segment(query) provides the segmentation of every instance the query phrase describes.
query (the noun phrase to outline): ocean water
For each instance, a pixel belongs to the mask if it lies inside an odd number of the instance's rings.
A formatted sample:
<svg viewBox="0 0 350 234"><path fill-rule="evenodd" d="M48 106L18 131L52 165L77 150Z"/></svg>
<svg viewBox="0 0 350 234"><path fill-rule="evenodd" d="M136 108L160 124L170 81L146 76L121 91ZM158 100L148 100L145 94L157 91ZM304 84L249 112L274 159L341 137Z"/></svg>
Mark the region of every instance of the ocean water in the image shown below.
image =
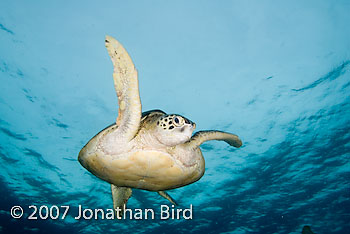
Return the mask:
<svg viewBox="0 0 350 234"><path fill-rule="evenodd" d="M303 225L309 225L314 233L350 233L350 26L350 1L135 1L131 2L119 1L20 1L0 0L0 13L0 228L1 233L235 233L301 233ZM98 179L83 168L77 160L78 153L87 141L102 129L116 120L118 107L112 76L113 68L104 45L105 34L116 37L129 52L139 72L140 92L143 110L158 109L186 116L197 124L197 130L214 129L235 133L243 140L243 147L235 149L222 142L210 141L201 146L206 162L206 173L197 183L167 192L179 202L179 208L186 209L192 205L192 219L160 219L160 206L171 204L153 192L134 190L127 208L154 209L156 218L136 220L76 219L79 206L90 209L113 208L109 184ZM59 219L50 218L44 219L39 216L41 206L60 210ZM21 206L25 212L20 219L11 218L10 211L13 206ZM27 219L34 210L31 205L37 206L36 220ZM67 215L62 220L62 206L70 206ZM45 217L45 208L40 213Z"/></svg>

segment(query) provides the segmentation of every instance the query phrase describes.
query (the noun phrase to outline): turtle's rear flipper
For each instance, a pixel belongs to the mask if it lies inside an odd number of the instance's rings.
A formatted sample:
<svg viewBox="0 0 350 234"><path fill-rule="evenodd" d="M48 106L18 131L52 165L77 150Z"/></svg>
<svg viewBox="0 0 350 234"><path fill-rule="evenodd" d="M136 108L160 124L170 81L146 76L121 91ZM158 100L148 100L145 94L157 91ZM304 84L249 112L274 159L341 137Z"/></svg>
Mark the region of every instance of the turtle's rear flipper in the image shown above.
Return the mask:
<svg viewBox="0 0 350 234"><path fill-rule="evenodd" d="M178 205L176 201L167 193L164 191L158 191L158 194L164 198L170 201L172 204L177 205Z"/></svg>
<svg viewBox="0 0 350 234"><path fill-rule="evenodd" d="M131 188L123 187L118 187L112 184L111 183L111 187L113 202L113 206L117 220L122 218L124 213L124 209L128 200L131 196L132 195L132 191Z"/></svg>

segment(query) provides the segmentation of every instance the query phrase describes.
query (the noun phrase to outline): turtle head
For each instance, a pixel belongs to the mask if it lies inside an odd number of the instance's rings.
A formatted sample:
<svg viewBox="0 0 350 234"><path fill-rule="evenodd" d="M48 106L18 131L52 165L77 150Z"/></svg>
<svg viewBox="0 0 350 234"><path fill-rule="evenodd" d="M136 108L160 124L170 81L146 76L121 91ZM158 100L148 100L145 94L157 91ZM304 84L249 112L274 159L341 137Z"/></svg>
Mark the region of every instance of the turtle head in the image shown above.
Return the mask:
<svg viewBox="0 0 350 234"><path fill-rule="evenodd" d="M173 146L184 143L190 139L194 130L196 126L193 122L186 118L179 115L172 114L168 115L164 115L160 117L157 121L157 125L155 129L155 136L157 137L158 141L167 146Z"/></svg>

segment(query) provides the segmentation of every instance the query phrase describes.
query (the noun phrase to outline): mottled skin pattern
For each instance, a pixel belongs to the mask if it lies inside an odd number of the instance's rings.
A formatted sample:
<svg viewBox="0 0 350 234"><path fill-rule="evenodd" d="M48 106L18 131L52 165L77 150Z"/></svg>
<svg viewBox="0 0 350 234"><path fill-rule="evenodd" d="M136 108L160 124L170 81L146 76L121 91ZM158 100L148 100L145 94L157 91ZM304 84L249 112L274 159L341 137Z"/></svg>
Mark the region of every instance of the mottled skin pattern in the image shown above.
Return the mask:
<svg viewBox="0 0 350 234"><path fill-rule="evenodd" d="M188 119L180 115L174 114L169 115L160 110L155 110L141 113L141 103L139 95L138 78L137 71L129 55L121 44L111 36L106 36L106 47L114 66L113 78L119 105L117 121L100 132L89 141L82 149L79 154L78 159L82 166L99 178L111 184L114 208L123 208L132 193L132 188L156 191L163 197L175 204L174 200L164 191L184 186L199 180L203 176L205 169L205 162L199 146L205 141L212 140L222 140L235 147L240 147L243 142L234 134L211 130L198 132L192 135L196 125Z"/></svg>

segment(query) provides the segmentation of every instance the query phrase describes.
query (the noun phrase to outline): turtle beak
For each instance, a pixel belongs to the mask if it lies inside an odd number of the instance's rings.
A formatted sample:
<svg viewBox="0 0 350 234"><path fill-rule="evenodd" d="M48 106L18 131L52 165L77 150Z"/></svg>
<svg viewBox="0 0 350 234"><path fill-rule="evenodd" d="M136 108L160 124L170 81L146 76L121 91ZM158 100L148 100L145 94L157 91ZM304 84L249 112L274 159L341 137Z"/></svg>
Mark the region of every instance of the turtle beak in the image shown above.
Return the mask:
<svg viewBox="0 0 350 234"><path fill-rule="evenodd" d="M195 129L196 128L196 124L192 122L192 128Z"/></svg>

